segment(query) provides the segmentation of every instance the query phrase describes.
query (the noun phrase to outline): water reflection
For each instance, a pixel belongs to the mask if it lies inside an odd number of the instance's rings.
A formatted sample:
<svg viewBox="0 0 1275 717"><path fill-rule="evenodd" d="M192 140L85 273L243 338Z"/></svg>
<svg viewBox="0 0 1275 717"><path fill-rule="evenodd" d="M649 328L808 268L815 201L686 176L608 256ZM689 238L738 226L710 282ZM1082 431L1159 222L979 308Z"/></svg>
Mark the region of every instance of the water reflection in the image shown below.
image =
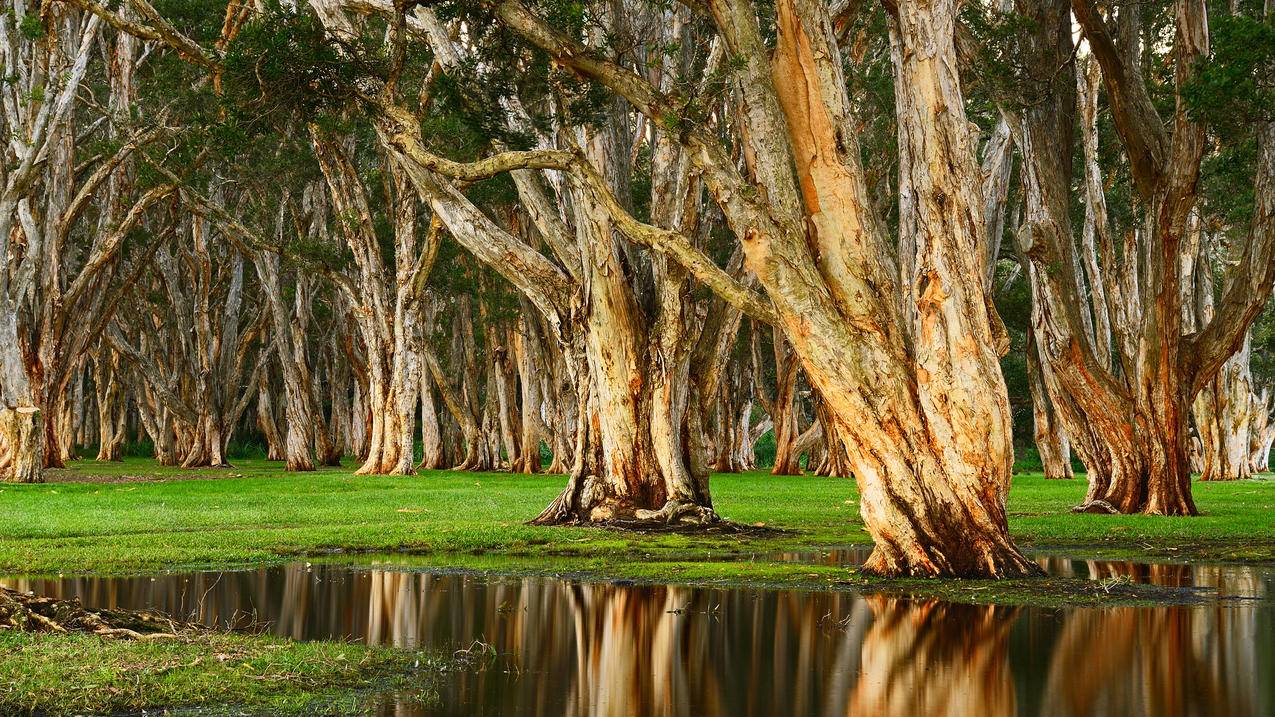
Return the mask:
<svg viewBox="0 0 1275 717"><path fill-rule="evenodd" d="M1275 673L1270 602L1249 600L1213 602L1206 606L1056 610L965 605L845 593L735 590L583 583L549 578L510 579L301 565L252 571L125 579L1 580L0 584L107 607L154 607L209 623L242 627L257 622L277 634L300 639L354 639L376 644L456 650L482 640L501 655L490 668L448 676L439 707L415 704L409 696L389 696L377 707L383 715L475 714L498 715L1083 715L1270 714L1275 707L1270 676ZM1231 568L1155 568L1070 562L1048 565L1055 572L1216 588L1223 594L1266 595L1273 581L1269 572Z"/></svg>

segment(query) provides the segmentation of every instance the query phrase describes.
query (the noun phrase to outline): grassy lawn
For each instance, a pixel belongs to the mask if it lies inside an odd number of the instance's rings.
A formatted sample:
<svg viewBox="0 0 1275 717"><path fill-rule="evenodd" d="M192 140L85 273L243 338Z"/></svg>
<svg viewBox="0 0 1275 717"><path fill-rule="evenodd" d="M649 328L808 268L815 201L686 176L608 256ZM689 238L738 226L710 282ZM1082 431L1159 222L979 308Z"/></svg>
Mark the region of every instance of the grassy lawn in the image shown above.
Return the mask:
<svg viewBox="0 0 1275 717"><path fill-rule="evenodd" d="M235 715L346 714L359 710L372 689L393 687L412 690L424 701L437 698L438 662L419 653L333 642L293 642L271 637L212 633L198 633L160 641L111 640L84 634L56 635L0 631L0 714L77 715L213 704L232 706Z"/></svg>
<svg viewBox="0 0 1275 717"><path fill-rule="evenodd" d="M136 459L112 465L80 460L42 485L0 485L0 574L118 573L185 568L220 568L276 562L336 552L413 552L443 564L498 569L592 570L615 575L659 578L662 564L675 580L687 563L775 551L871 543L859 518L853 480L812 477L773 477L764 473L714 476L714 502L720 514L736 522L782 529L782 533L763 536L665 534L631 534L583 528L538 528L523 524L554 497L564 482L561 476L429 472L410 477L354 476L350 468L289 475L273 462L243 460L234 469L193 473ZM1069 509L1084 495L1084 481L1047 481L1035 474L1016 475L1010 494L1010 527L1018 542L1032 551L1090 557L1186 558L1200 560L1275 561L1275 480L1195 484L1195 496L1203 515L1191 518L1070 514ZM152 478L144 482L73 482L86 479L119 481L128 476Z"/></svg>
<svg viewBox="0 0 1275 717"><path fill-rule="evenodd" d="M571 574L645 581L906 592L963 601L1047 605L1150 604L1194 599L1147 585L1104 585L1075 577L997 581L872 581L842 567L781 561L776 553L870 543L859 517L853 480L811 477L773 477L764 473L714 476L714 500L720 514L738 523L779 530L745 534L635 534L583 528L538 528L525 525L561 489L564 477L432 472L410 477L358 477L348 468L289 475L273 462L243 460L230 470L189 472L135 459L112 465L80 460L42 485L0 484L0 574L130 573L259 565L305 559L358 563L400 561L407 569L434 566L505 573ZM0 630L0 714L77 714L201 704L229 705L236 714L355 713L379 686L407 687L428 700L449 666L419 653L328 642L298 643L269 637L202 632L154 642L110 640L90 635L43 635ZM1016 475L1010 497L1011 530L1021 546L1040 554L1139 559L1275 562L1275 480L1194 485L1202 515L1192 519L1071 514L1086 489L1083 481L1045 481L1039 474Z"/></svg>

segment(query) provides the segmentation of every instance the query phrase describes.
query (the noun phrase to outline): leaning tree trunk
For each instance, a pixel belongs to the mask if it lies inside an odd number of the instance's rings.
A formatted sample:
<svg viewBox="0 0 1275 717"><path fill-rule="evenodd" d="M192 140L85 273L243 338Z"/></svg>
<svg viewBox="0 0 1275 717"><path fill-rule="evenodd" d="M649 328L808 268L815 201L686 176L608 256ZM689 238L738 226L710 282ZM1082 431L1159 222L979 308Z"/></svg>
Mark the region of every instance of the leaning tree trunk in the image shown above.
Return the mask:
<svg viewBox="0 0 1275 717"><path fill-rule="evenodd" d="M984 293L979 245L982 226L979 170L964 113L955 55L955 3L943 0L926 4L900 3L892 32L900 154L900 225L902 272L897 274L878 223L862 209L868 204L835 50L827 15L821 4L781 0L772 79L787 126L811 236L771 234L767 243L746 243L752 264L774 305L812 384L825 399L849 454L861 494L860 511L876 545L864 569L885 575L1022 575L1040 570L1012 545L1006 524L1005 501L1012 461L1009 406L1000 369L989 298ZM753 143L777 186L783 162L753 128ZM792 259L811 245L825 247L810 268ZM914 346L907 350L900 334L906 327Z"/></svg>

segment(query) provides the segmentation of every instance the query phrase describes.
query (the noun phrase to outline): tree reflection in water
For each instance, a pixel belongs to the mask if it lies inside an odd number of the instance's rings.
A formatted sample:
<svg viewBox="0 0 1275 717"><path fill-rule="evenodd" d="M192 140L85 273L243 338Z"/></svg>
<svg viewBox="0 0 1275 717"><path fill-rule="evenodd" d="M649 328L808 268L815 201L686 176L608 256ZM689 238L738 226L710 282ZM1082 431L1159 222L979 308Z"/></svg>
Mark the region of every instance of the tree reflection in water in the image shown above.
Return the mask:
<svg viewBox="0 0 1275 717"><path fill-rule="evenodd" d="M565 715L943 715L1268 714L1274 707L1265 675L1275 674L1270 640L1272 609L1266 600L1219 601L1206 606L1053 610L976 606L845 593L713 589L585 583L548 578L492 579L473 576L299 565L255 571L121 579L0 580L0 584L106 607L153 607L208 623L244 628L254 625L297 639L353 639L408 648L465 649L480 641L500 654L486 669L457 672L444 680L442 706L428 708L390 694L381 706L384 715L469 714ZM1046 561L1054 574L1213 588L1220 594L1263 597L1272 576L1254 569Z"/></svg>

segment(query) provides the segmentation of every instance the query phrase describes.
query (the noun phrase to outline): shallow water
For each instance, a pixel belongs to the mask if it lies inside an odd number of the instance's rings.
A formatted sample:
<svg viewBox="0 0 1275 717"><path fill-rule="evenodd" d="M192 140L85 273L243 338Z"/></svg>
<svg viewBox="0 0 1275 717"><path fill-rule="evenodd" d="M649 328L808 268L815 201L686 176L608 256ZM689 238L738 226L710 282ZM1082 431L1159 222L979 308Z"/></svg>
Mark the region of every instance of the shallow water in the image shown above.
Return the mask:
<svg viewBox="0 0 1275 717"><path fill-rule="evenodd" d="M423 706L408 692L383 695L375 709L379 715L892 715L1275 715L1275 570L1229 566L1173 566L1051 559L1042 561L1051 573L1199 588L1231 599L1189 606L1052 609L995 607L847 593L618 585L539 577L510 579L408 571L402 564L363 568L302 564L249 571L131 578L3 579L1 585L64 598L74 596L94 607L155 608L210 624L265 627L269 632L298 639L337 639L442 650L496 651L481 669L457 672L444 678L440 705ZM850 550L791 557L839 564L856 559Z"/></svg>

